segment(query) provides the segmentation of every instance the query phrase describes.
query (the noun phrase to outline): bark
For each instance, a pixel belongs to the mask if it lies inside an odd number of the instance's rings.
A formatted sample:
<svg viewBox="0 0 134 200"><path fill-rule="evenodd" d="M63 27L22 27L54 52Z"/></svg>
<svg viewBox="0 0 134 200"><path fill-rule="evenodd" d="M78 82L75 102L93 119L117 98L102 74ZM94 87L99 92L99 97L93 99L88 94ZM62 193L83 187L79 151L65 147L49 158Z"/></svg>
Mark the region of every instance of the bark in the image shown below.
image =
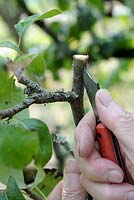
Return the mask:
<svg viewBox="0 0 134 200"><path fill-rule="evenodd" d="M57 102L67 102L71 104L71 106L73 113L75 124L77 125L80 120L83 116L84 115L83 102L83 93L84 89L83 82L83 71L84 67L86 64L86 62L75 57L74 58L73 64L74 68L73 83L72 91L65 92L64 89L59 89L55 91L49 91L43 88L41 88L39 84L30 80L23 76L20 72L21 69L15 72L18 82L26 86L25 90L24 91L26 95L26 97L23 101L23 102L14 106L14 107L3 110L0 110L0 118L2 119L7 118L11 119L14 115L27 108L31 105L35 103L38 104L43 104Z"/></svg>
<svg viewBox="0 0 134 200"><path fill-rule="evenodd" d="M85 68L88 60L88 56L84 55L74 55L73 66L74 69L73 80L72 92L76 94L75 95L78 97L72 102L71 101L71 106L75 123L77 125L81 119L84 115L83 97L84 91L83 76L84 66Z"/></svg>
<svg viewBox="0 0 134 200"><path fill-rule="evenodd" d="M24 91L27 96L22 103L18 104L11 108L5 110L1 110L0 113L0 118L2 119L6 118L11 119L14 115L27 108L31 105L35 103L38 104L43 104L55 102L66 102L70 103L72 111L75 124L76 125L78 124L81 119L84 115L83 96L84 92L83 75L84 67L86 67L88 60L88 56L86 55L74 55L73 58L73 80L72 91L66 92L65 93L64 89L59 89L55 91L49 91L43 88L37 83L30 80L23 76L22 72L24 71L22 69L18 69L18 70L14 72L19 83L25 85L26 87ZM87 200L92 200L92 196L88 195ZM66 144L66 148L68 149L68 147Z"/></svg>

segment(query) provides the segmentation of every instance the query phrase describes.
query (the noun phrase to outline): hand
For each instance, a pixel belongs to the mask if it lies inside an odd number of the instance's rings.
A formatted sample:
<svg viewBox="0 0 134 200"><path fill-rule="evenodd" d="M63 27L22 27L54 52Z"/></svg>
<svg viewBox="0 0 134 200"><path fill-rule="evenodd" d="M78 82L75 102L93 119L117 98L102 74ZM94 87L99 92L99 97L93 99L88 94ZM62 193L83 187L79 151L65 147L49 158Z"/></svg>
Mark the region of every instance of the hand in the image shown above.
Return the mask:
<svg viewBox="0 0 134 200"><path fill-rule="evenodd" d="M67 164L66 164L64 172L63 181L60 182L55 188L50 195L49 194L48 200L85 200L86 194L86 193L81 184L80 183L80 172L77 167L76 161L74 160L68 160Z"/></svg>
<svg viewBox="0 0 134 200"><path fill-rule="evenodd" d="M105 159L101 157L99 152L96 147L95 140L95 119L93 113L89 112L91 113L86 114L79 124L76 130L75 140L76 142L76 148L75 152L78 165L82 174L81 177L81 182L84 188L97 200L129 200L134 199L134 186L127 183L123 183L124 174L121 168L113 162L109 160ZM124 109L114 102L109 94L106 90L101 89L97 92L96 97L96 104L100 119L102 123L114 133L117 138L119 142L122 154L126 165L131 175L134 180L134 114L125 111Z"/></svg>

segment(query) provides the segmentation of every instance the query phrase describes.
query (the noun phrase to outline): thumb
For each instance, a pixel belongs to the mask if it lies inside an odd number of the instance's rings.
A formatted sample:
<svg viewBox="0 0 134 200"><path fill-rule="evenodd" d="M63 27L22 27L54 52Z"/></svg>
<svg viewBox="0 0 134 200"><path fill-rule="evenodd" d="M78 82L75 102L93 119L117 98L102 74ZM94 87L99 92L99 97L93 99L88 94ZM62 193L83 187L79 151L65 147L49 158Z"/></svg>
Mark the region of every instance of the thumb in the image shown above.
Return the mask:
<svg viewBox="0 0 134 200"><path fill-rule="evenodd" d="M77 167L76 161L74 160L68 160L65 168L64 175L62 191L62 200L81 200L85 199L86 193L82 187L82 185L80 183L80 172Z"/></svg>
<svg viewBox="0 0 134 200"><path fill-rule="evenodd" d="M131 144L133 147L133 141L134 141L132 137L134 137L134 114L126 111L114 101L109 93L106 89L101 89L97 92L96 97L96 104L98 112L101 122L115 134L119 141L126 145L131 147Z"/></svg>

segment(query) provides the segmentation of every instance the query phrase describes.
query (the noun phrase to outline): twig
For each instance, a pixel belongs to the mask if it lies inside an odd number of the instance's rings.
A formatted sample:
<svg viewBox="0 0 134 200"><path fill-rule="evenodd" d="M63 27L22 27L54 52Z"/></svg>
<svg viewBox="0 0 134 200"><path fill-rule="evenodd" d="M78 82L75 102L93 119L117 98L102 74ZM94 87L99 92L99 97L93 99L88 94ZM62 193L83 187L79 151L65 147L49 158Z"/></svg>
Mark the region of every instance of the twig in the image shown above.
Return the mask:
<svg viewBox="0 0 134 200"><path fill-rule="evenodd" d="M84 115L83 100L84 89L83 78L83 72L84 68L86 65L88 60L88 56L86 55L74 55L73 58L74 58L73 63L74 72L73 77L73 82L72 93L73 91L76 95L78 97L74 100L76 101L71 102L71 106L72 110L75 123L77 125L81 119Z"/></svg>
<svg viewBox="0 0 134 200"><path fill-rule="evenodd" d="M62 146L63 146L66 151L67 152L72 156L74 157L74 153L69 143L66 139L66 138L62 136L62 134L57 133L59 134L53 133L52 136L52 140L54 144L58 144Z"/></svg>
<svg viewBox="0 0 134 200"><path fill-rule="evenodd" d="M74 101L74 100L76 97L74 93L70 92L59 91L51 92L44 89L45 90L41 89L43 90L39 93L34 93L33 95L29 96L21 103L11 108L3 110L0 110L0 119L8 118L11 119L14 115L27 108L31 105L35 103L38 104L43 104L57 102L69 102Z"/></svg>
<svg viewBox="0 0 134 200"><path fill-rule="evenodd" d="M29 91L29 92L34 93L35 92L39 93L39 92L43 91L43 90L38 83L34 82L33 81L28 79L22 75L19 74L19 76L17 72L15 72L15 76L17 77L18 82L26 86Z"/></svg>
<svg viewBox="0 0 134 200"><path fill-rule="evenodd" d="M74 92L65 92L64 89L60 89L52 92L45 89L41 88L39 84L28 79L22 75L22 71L21 68L18 70L17 70L14 72L17 78L18 82L26 86L26 87L24 90L25 94L27 94L27 98L21 103L11 108L3 110L0 110L0 119L8 118L11 119L14 115L23 110L27 108L31 105L35 103L38 104L43 104L57 102L68 102L70 103L74 101L77 97Z"/></svg>
<svg viewBox="0 0 134 200"><path fill-rule="evenodd" d="M75 123L77 125L81 119L84 115L83 100L84 88L83 79L83 75L84 67L86 67L88 59L89 58L88 55L74 55L73 58L74 58L73 63L74 70L73 79L73 86L72 91L79 97L73 102L71 102L71 106ZM87 192L87 195L86 200L93 200L93 198Z"/></svg>
<svg viewBox="0 0 134 200"><path fill-rule="evenodd" d="M14 115L27 108L34 103L34 99L26 98L28 99L26 99L20 104L16 105L13 107L8 109L2 110L0 110L0 119L2 119L6 118L11 119Z"/></svg>

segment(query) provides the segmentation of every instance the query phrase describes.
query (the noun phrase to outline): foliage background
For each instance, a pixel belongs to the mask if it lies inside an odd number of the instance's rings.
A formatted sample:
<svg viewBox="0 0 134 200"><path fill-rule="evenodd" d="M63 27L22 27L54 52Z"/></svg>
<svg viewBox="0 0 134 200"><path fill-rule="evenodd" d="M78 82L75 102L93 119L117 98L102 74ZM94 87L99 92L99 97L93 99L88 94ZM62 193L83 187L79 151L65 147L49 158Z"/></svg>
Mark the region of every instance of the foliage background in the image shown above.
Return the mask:
<svg viewBox="0 0 134 200"><path fill-rule="evenodd" d="M63 13L60 15L50 19L46 19L43 21L39 21L29 27L22 39L21 47L24 52L33 53L41 53L45 59L46 70L45 71L45 79L40 78L31 73L31 70L29 74L30 78L40 83L42 87L53 90L59 88L64 88L70 91L72 84L72 55L77 53L80 54L90 54L90 70L92 75L99 81L101 86L109 89L115 100L123 105L130 111L134 111L133 101L134 97L133 87L134 83L134 0L120 0L116 1L110 0L71 0L73 1L65 0L5 0L0 0L0 41L7 40L18 42L18 37L13 26L21 19L32 14L40 14L54 8L60 9ZM66 136L69 141L73 144L73 136L74 126L72 117L69 106L65 103L54 103L56 104L44 106L45 105L34 105L30 107L30 115L46 122L51 130L52 132L57 130ZM5 48L0 48L0 64L3 68L6 57L15 58L16 54L13 50ZM89 106L87 99L85 97L85 109L88 110Z"/></svg>

